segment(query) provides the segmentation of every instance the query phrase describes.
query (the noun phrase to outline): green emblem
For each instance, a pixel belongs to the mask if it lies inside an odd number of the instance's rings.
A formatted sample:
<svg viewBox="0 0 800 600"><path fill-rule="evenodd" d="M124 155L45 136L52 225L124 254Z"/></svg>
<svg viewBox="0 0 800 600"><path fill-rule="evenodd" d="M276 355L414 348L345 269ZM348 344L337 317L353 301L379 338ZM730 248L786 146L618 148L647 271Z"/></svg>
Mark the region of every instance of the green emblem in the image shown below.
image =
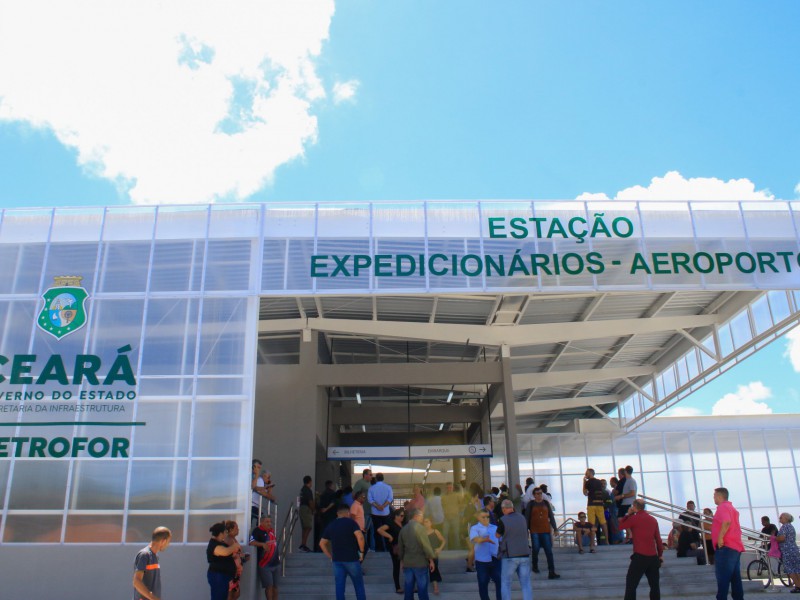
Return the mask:
<svg viewBox="0 0 800 600"><path fill-rule="evenodd" d="M82 276L62 276L54 278L56 286L48 289L43 295L44 305L38 316L37 324L40 329L59 339L83 327L86 323L87 317L84 303L88 296L87 290L80 286Z"/></svg>

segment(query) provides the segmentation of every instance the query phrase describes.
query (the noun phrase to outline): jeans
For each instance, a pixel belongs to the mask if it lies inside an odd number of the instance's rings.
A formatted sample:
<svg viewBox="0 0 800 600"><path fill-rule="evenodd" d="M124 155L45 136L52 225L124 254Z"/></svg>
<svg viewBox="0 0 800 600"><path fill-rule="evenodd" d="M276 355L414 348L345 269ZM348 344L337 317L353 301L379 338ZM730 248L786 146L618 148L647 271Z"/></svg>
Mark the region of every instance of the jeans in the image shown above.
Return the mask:
<svg viewBox="0 0 800 600"><path fill-rule="evenodd" d="M502 574L501 578L502 600L511 600L511 590L512 578L515 572L519 579L522 590L522 594L523 600L533 600L533 596L531 584L531 571L530 562L527 556L520 557L502 558Z"/></svg>
<svg viewBox="0 0 800 600"><path fill-rule="evenodd" d="M531 533L532 549L532 565L534 569L538 569L538 558L540 548L544 549L547 561L548 569L549 573L555 573L554 560L552 549L552 538L550 533Z"/></svg>
<svg viewBox="0 0 800 600"><path fill-rule="evenodd" d="M333 566L335 579L335 586L336 600L345 600L345 594L346 578L349 576L353 583L357 600L366 600L364 581L362 572L361 563L357 561L351 562L333 562Z"/></svg>
<svg viewBox="0 0 800 600"><path fill-rule="evenodd" d="M428 589L428 567L403 567L404 577L404 600L414 600L414 588L416 583L419 600L429 600Z"/></svg>
<svg viewBox="0 0 800 600"><path fill-rule="evenodd" d="M732 600L742 600L744 596L741 575L740 559L741 553L725 546L716 548L714 565L717 582L717 600L726 600L728 596L728 591L730 587Z"/></svg>
<svg viewBox="0 0 800 600"><path fill-rule="evenodd" d="M493 557L491 562L487 562L475 561L475 566L477 574L479 594L480 600L490 600L488 591L489 581L493 581L495 585L496 595L496 600L502 600L501 593L501 571L502 567L501 563L498 559Z"/></svg>
<svg viewBox="0 0 800 600"><path fill-rule="evenodd" d="M365 514L365 528L364 532L366 547L375 552L375 537L372 517L371 514Z"/></svg>
<svg viewBox="0 0 800 600"><path fill-rule="evenodd" d="M374 535L374 550L377 552L389 551L388 542L385 538L377 534L377 530L384 525L389 523L389 517L375 514L370 517L372 523L372 527Z"/></svg>
<svg viewBox="0 0 800 600"><path fill-rule="evenodd" d="M650 588L650 600L660 600L660 587L659 578L660 560L658 556L648 556L634 553L631 557L631 562L627 574L624 600L636 600L636 593L638 585L643 575L647 578Z"/></svg>
<svg viewBox="0 0 800 600"><path fill-rule="evenodd" d="M229 583L231 579L231 577L222 573L209 571L207 573L207 579L210 586L210 600L227 600Z"/></svg>

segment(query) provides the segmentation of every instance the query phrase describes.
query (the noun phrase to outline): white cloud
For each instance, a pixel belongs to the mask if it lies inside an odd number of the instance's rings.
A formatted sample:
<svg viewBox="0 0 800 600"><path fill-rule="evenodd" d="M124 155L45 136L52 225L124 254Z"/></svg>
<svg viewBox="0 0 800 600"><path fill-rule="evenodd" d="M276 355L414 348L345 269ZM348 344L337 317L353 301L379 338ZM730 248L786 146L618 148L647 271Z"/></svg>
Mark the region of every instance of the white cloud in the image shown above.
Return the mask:
<svg viewBox="0 0 800 600"><path fill-rule="evenodd" d="M699 416L703 414L701 410L697 408L691 407L687 407L677 406L665 412L663 416L672 417L692 417Z"/></svg>
<svg viewBox="0 0 800 600"><path fill-rule="evenodd" d="M303 155L306 146L316 141L317 121L312 108L326 96L314 64L327 37L334 8L334 0L280 1L241 0L222 4L208 0L161 2L157 0L86 0L79 2L52 2L44 0L21 0L0 4L0 120L25 122L35 127L51 128L62 143L78 150L79 163L91 172L124 184L135 202L201 202L223 197L241 198L260 190L280 165Z"/></svg>
<svg viewBox="0 0 800 600"><path fill-rule="evenodd" d="M747 179L732 179L727 182L713 177L701 177L685 179L678 171L670 171L663 177L652 177L649 187L634 186L621 190L614 196L613 200L630 201L765 201L774 200L774 196L767 190L756 190L754 183ZM611 200L606 194L584 192L576 198L584 201L601 200Z"/></svg>
<svg viewBox="0 0 800 600"><path fill-rule="evenodd" d="M788 332L785 336L786 342L786 347L784 355L789 358L795 372L800 372L800 327L796 327Z"/></svg>
<svg viewBox="0 0 800 600"><path fill-rule="evenodd" d="M772 390L759 381L755 381L747 384L738 386L736 392L726 394L719 400L714 405L712 409L712 415L739 415L772 414L772 408L767 403L762 401L772 397Z"/></svg>
<svg viewBox="0 0 800 600"><path fill-rule="evenodd" d="M356 93L360 85L359 80L350 80L345 82L336 82L333 87L333 99L335 104L339 104L346 101L354 101Z"/></svg>

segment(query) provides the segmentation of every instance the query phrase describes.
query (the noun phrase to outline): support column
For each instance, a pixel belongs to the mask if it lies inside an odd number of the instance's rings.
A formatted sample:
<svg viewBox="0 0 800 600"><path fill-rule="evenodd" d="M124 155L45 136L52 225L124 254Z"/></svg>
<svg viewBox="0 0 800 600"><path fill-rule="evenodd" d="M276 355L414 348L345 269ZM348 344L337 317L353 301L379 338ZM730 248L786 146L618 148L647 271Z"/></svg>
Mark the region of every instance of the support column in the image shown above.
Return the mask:
<svg viewBox="0 0 800 600"><path fill-rule="evenodd" d="M463 478L463 465L464 461L460 458L455 458L452 460L453 464L453 481L454 485L460 485L460 483Z"/></svg>
<svg viewBox="0 0 800 600"><path fill-rule="evenodd" d="M502 397L503 414L502 418L504 427L506 468L509 479L508 484L511 490L520 482L519 465L519 456L517 442L517 432L512 379L511 358L510 346L504 345L501 348L501 359L503 380L501 393Z"/></svg>

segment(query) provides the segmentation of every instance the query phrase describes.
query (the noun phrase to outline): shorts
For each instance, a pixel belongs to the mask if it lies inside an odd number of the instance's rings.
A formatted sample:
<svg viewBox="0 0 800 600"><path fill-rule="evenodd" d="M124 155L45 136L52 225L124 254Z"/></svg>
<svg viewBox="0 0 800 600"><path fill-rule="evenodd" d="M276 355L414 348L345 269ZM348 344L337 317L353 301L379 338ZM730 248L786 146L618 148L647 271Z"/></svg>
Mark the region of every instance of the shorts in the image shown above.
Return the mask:
<svg viewBox="0 0 800 600"><path fill-rule="evenodd" d="M273 566L258 567L258 575L262 588L278 587L279 571L281 565L275 565Z"/></svg>
<svg viewBox="0 0 800 600"><path fill-rule="evenodd" d="M593 506L589 505L591 506L587 506L587 520L590 524L594 525L596 521L602 525L606 525L606 520L604 512L604 506Z"/></svg>
<svg viewBox="0 0 800 600"><path fill-rule="evenodd" d="M311 529L313 526L313 513L310 507L302 504L299 508L299 515L302 529Z"/></svg>

